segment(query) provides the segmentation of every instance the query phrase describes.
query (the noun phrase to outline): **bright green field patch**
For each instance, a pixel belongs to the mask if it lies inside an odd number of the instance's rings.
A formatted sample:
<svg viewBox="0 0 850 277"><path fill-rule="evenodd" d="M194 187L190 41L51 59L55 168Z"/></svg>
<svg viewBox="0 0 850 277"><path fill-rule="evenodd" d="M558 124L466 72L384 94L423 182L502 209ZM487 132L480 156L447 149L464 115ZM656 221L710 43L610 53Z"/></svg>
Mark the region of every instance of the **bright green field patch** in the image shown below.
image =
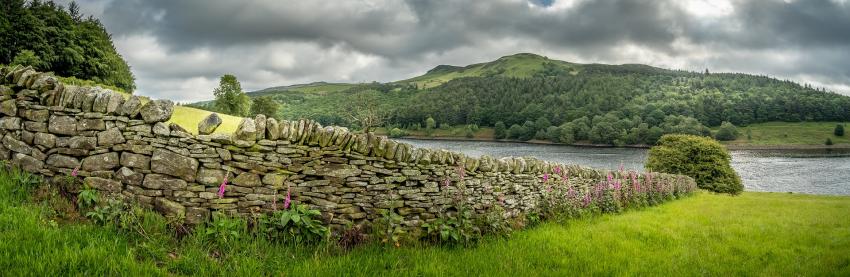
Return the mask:
<svg viewBox="0 0 850 277"><path fill-rule="evenodd" d="M792 276L797 275L849 275L850 265L850 197L838 197L748 192L736 197L703 193L656 207L614 215L557 223L547 223L532 229L514 233L510 239L491 239L471 248L457 248L413 246L399 249L367 246L348 252L334 251L332 247L306 248L280 245L256 240L244 241L218 253L191 236L180 242L161 238L150 241L129 237L106 228L83 224L49 226L38 205L17 203L6 196L0 196L0 266L9 275L124 274L271 275L322 276L442 275L451 276L484 275L503 276L640 275L709 275L713 276L734 275Z"/></svg>
<svg viewBox="0 0 850 277"><path fill-rule="evenodd" d="M179 125L192 133L197 134L198 128L197 129L198 123L208 116L212 112L185 106L175 106L171 119L167 122L175 123ZM222 124L216 129L215 133L223 133L230 134L234 133L238 125L242 118L220 113L218 115L222 120Z"/></svg>
<svg viewBox="0 0 850 277"><path fill-rule="evenodd" d="M740 134L737 140L727 143L730 144L773 145L824 145L827 138L830 138L834 144L850 144L850 131L841 137L834 136L833 131L838 122L769 122L765 123L752 124L744 127L738 127ZM752 140L747 139L747 129L751 130Z"/></svg>
<svg viewBox="0 0 850 277"><path fill-rule="evenodd" d="M327 83L325 84L310 85L288 89L291 90L310 93L325 92L333 92L340 91L356 86L356 84L338 83Z"/></svg>

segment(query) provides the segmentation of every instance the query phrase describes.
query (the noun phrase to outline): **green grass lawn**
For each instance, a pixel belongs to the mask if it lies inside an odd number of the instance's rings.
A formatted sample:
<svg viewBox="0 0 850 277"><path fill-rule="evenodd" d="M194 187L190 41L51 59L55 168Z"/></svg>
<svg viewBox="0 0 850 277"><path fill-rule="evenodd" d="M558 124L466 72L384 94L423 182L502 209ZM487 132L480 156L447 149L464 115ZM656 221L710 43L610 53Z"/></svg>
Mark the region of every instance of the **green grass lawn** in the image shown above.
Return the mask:
<svg viewBox="0 0 850 277"><path fill-rule="evenodd" d="M772 193L745 193L737 197L704 193L655 207L614 215L547 223L527 230L515 232L508 239L490 238L473 247L406 246L397 249L373 245L362 246L351 251L344 251L332 245L310 246L283 245L256 239L244 239L220 248L213 247L196 233L177 241L165 226L166 220L156 215L145 216L142 225L147 226L145 235L97 226L90 223L65 220L50 207L64 206L55 196L28 197L29 192L13 191L20 185L4 172L0 177L0 269L8 276L101 275L204 275L381 276L386 275L465 276L469 275L522 276L534 275L555 276L586 275L819 275L850 275L850 197L799 195Z"/></svg>
<svg viewBox="0 0 850 277"><path fill-rule="evenodd" d="M833 131L838 122L770 122L764 123L753 124L743 127L738 127L740 134L737 140L726 143L729 144L772 145L824 145L827 138L830 138L834 144L850 144L850 132L847 132L843 137L834 136ZM751 130L752 135L752 139L748 141L747 134L747 129Z"/></svg>

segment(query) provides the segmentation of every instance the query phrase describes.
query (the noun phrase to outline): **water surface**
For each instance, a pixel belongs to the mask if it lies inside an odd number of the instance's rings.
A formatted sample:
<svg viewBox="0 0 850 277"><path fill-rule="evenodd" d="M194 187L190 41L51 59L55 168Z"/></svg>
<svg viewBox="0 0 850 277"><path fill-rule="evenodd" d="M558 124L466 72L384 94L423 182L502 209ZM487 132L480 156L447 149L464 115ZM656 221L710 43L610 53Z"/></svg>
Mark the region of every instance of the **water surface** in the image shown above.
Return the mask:
<svg viewBox="0 0 850 277"><path fill-rule="evenodd" d="M747 191L791 192L800 193L850 195L850 154L846 151L804 150L732 150L732 166L741 177ZM568 164L578 164L597 168L616 169L622 164L625 168L642 170L647 156L647 149L629 148L608 148L580 147L557 145L543 145L520 143L429 140L400 139L417 147L444 149L461 152L474 157L485 155L496 157L516 156L520 157L529 156L544 160Z"/></svg>

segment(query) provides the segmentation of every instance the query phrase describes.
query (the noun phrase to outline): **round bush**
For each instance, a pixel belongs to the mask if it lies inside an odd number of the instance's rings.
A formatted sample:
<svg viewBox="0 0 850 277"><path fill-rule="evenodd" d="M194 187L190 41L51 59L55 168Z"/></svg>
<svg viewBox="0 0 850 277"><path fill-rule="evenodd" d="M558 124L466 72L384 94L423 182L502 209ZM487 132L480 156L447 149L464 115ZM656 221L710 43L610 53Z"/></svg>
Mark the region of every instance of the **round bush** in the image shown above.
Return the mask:
<svg viewBox="0 0 850 277"><path fill-rule="evenodd" d="M646 169L650 170L668 173L686 175L695 179L698 187L706 190L723 193L737 194L744 190L740 178L730 166L731 157L725 147L715 140L710 138L691 135L670 134L662 136L657 146L650 148Z"/></svg>

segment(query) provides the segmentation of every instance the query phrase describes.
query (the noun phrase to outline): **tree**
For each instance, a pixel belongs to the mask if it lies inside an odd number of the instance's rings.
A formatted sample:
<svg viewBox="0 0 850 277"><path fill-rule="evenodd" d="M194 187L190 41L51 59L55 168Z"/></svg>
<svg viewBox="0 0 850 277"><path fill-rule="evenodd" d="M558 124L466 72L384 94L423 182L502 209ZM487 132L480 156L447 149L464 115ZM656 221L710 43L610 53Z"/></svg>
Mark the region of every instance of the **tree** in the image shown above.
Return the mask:
<svg viewBox="0 0 850 277"><path fill-rule="evenodd" d="M266 115L270 117L277 117L278 110L280 105L270 96L261 96L256 98L252 101L250 114L253 116L260 114Z"/></svg>
<svg viewBox="0 0 850 277"><path fill-rule="evenodd" d="M472 125L467 125L465 128L465 137L468 138L473 138L476 130L478 128L473 127L474 125L470 124Z"/></svg>
<svg viewBox="0 0 850 277"><path fill-rule="evenodd" d="M507 131L504 122L500 121L498 121L494 126L494 138L499 139L504 139L507 135Z"/></svg>
<svg viewBox="0 0 850 277"><path fill-rule="evenodd" d="M29 50L23 50L16 55L11 64L14 65L31 66L37 70L44 70L47 64L43 62L40 57L36 55L33 51Z"/></svg>
<svg viewBox="0 0 850 277"><path fill-rule="evenodd" d="M722 141L731 141L736 139L739 134L737 130L736 126L729 122L723 121L715 136L716 139Z"/></svg>
<svg viewBox="0 0 850 277"><path fill-rule="evenodd" d="M844 136L844 128L843 124L837 124L834 130L834 135L837 136Z"/></svg>
<svg viewBox="0 0 850 277"><path fill-rule="evenodd" d="M830 146L834 144L832 140L830 139L832 138L827 138L825 142L825 145Z"/></svg>
<svg viewBox="0 0 850 277"><path fill-rule="evenodd" d="M127 63L114 47L110 35L98 19L90 16L85 18L80 14L78 5L72 3L67 11L60 5L52 1L36 1L11 0L0 3L0 64L21 64L30 65L40 71L51 71L58 76L69 77L90 81L100 84L117 87L131 93L135 88L135 79Z"/></svg>
<svg viewBox="0 0 850 277"><path fill-rule="evenodd" d="M389 117L389 115L386 109L380 105L381 102L377 95L378 91L363 91L361 92L357 92L345 110L345 113L350 121L361 127L364 133L369 133L371 128L375 126L380 126L386 122Z"/></svg>
<svg viewBox="0 0 850 277"><path fill-rule="evenodd" d="M425 121L426 134L429 136L433 136L433 132L436 127L436 122L433 118L429 116Z"/></svg>
<svg viewBox="0 0 850 277"><path fill-rule="evenodd" d="M573 128L571 124L569 123L565 123L559 127L560 130L558 140L560 143L571 144L575 142L575 138Z"/></svg>
<svg viewBox="0 0 850 277"><path fill-rule="evenodd" d="M710 138L691 135L673 134L675 135L664 135L659 141L659 145L650 149L646 166L646 170L677 174L682 174L694 178L699 188L722 193L738 194L743 191L743 186L739 176L730 165L731 157L727 150L718 142Z"/></svg>
<svg viewBox="0 0 850 277"><path fill-rule="evenodd" d="M508 130L508 138L517 139L521 139L525 136L526 130L525 128L517 124L513 124Z"/></svg>
<svg viewBox="0 0 850 277"><path fill-rule="evenodd" d="M234 75L228 74L224 74L220 79L219 87L215 88L213 93L215 97L214 108L220 112L236 116L248 116L251 105L250 98L242 91L241 84Z"/></svg>

